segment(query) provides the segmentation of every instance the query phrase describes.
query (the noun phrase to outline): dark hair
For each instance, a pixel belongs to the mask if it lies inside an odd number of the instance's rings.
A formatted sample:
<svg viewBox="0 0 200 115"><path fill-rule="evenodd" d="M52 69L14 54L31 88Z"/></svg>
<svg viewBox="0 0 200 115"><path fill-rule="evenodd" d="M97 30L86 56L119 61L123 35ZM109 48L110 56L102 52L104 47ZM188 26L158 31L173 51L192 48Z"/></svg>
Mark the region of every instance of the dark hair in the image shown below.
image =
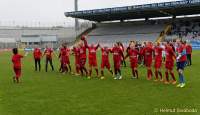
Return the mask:
<svg viewBox="0 0 200 115"><path fill-rule="evenodd" d="M17 48L13 48L12 52L13 50L13 54L18 54L18 49Z"/></svg>
<svg viewBox="0 0 200 115"><path fill-rule="evenodd" d="M170 44L169 40L168 42L167 40L167 44Z"/></svg>

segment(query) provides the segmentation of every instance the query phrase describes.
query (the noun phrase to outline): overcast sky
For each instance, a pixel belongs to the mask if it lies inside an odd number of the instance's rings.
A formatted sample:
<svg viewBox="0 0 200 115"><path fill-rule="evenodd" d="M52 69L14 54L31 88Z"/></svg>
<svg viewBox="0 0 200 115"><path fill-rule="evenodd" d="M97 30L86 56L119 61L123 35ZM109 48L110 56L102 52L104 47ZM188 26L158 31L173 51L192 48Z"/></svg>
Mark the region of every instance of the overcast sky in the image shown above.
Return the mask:
<svg viewBox="0 0 200 115"><path fill-rule="evenodd" d="M7 24L7 25L16 23L25 24L29 25L30 24L38 22L49 24L52 23L64 23L62 22L70 23L72 19L64 17L64 12L69 11L73 11L74 7L74 0L0 0L0 25ZM175 1L173 0L79 0L79 10L93 9L102 8L112 7L121 6L126 6L131 5L142 4L158 2Z"/></svg>

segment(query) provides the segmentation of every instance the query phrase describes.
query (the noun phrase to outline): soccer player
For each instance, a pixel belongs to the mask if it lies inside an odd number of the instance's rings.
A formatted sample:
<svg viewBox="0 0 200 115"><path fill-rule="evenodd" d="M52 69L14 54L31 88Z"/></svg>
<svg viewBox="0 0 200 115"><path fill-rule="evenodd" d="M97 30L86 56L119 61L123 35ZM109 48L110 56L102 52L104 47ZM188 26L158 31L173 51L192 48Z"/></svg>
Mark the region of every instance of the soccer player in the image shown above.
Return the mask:
<svg viewBox="0 0 200 115"><path fill-rule="evenodd" d="M174 51L169 42L168 41L165 47L166 54L165 69L166 69L165 72L165 78L166 76L165 84L169 84L170 83L169 78L169 72L171 76L173 80L172 79L172 84L176 84L176 78L175 78L173 70L174 66L174 59L176 56Z"/></svg>
<svg viewBox="0 0 200 115"><path fill-rule="evenodd" d="M165 63L166 56L166 54L165 50L162 50L162 59ZM162 43L161 47L164 49L165 49L165 43Z"/></svg>
<svg viewBox="0 0 200 115"><path fill-rule="evenodd" d="M101 61L101 79L102 79L106 78L104 76L104 68L106 67L113 76L113 72L111 68L110 69L109 55L109 54L111 51L108 47L104 46L106 47L101 47L102 63Z"/></svg>
<svg viewBox="0 0 200 115"><path fill-rule="evenodd" d="M144 56L145 56L144 53L144 49L146 45L146 42L142 43L142 44L139 51L140 55L139 56L140 61L140 65L145 65L145 61Z"/></svg>
<svg viewBox="0 0 200 115"><path fill-rule="evenodd" d="M127 49L127 55L125 56L125 60L128 56L130 61L132 72L132 76L133 74L132 78L137 78L138 80L138 69L137 71L138 61L139 51L137 50L135 46L136 46L135 42L133 41L131 41L128 48L127 47L128 51Z"/></svg>
<svg viewBox="0 0 200 115"><path fill-rule="evenodd" d="M121 64L123 67L123 64L125 68L126 66L126 61L122 59L124 58L122 56L121 58ZM118 42L119 47L121 48L122 52L124 52L124 45L120 42Z"/></svg>
<svg viewBox="0 0 200 115"><path fill-rule="evenodd" d="M20 82L21 72L21 59L25 56L23 56L19 54L18 55L18 50L19 49L15 48L11 51L13 52L12 61L13 65L13 69L15 73L15 76L13 78L14 84L15 82L18 83Z"/></svg>
<svg viewBox="0 0 200 115"><path fill-rule="evenodd" d="M66 49L66 56L65 54L66 62L66 66L68 66L69 70L70 73L73 74L71 69L70 60L70 51L71 51L69 47L68 49L67 45L65 51Z"/></svg>
<svg viewBox="0 0 200 115"><path fill-rule="evenodd" d="M145 65L147 69L147 80L151 80L153 75L151 68L153 57L153 48L151 42L147 42L147 43L143 50L144 58Z"/></svg>
<svg viewBox="0 0 200 115"><path fill-rule="evenodd" d="M187 58L186 54L187 56L186 52L186 48L183 43L181 43L180 39L177 39L176 41L177 47L176 48L177 56L176 61L177 59L177 69L179 76L179 84L176 86L181 88L185 87L185 81L183 73L184 72L184 68L187 62Z"/></svg>
<svg viewBox="0 0 200 115"><path fill-rule="evenodd" d="M118 44L119 43L115 43L114 46L111 51L113 54L114 68L115 78L113 78L117 80L118 79L122 79L121 70L120 68L121 64L121 58L122 56L124 60L123 50L122 52L122 50Z"/></svg>
<svg viewBox="0 0 200 115"><path fill-rule="evenodd" d="M48 69L48 64L49 62L52 69L53 72L54 70L52 59L53 49L52 48L48 48L48 46L46 46L46 48L44 52L43 57L45 54L46 58L45 65L45 70L47 73Z"/></svg>
<svg viewBox="0 0 200 115"><path fill-rule="evenodd" d="M39 71L41 70L41 62L40 64L41 60L42 53L40 49L36 47L33 52L34 59L35 63L35 71L37 71L38 69L39 66Z"/></svg>
<svg viewBox="0 0 200 115"><path fill-rule="evenodd" d="M96 76L98 77L98 70L97 63L96 52L99 46L99 44L95 46L94 44L91 44L91 46L87 45L85 46L88 48L89 56L88 55L89 59L89 77L87 78L91 78L92 70L93 66L96 72Z"/></svg>
<svg viewBox="0 0 200 115"><path fill-rule="evenodd" d="M75 75L81 75L79 74L80 72L80 50L78 45L75 45L72 50L75 57L75 65L76 71Z"/></svg>
<svg viewBox="0 0 200 115"><path fill-rule="evenodd" d="M162 65L162 54L163 48L161 47L159 42L157 42L155 47L154 47L155 61L154 66L155 70L155 74L156 78L155 81L158 81L159 79L159 75L160 77L160 81L163 81L161 69Z"/></svg>
<svg viewBox="0 0 200 115"><path fill-rule="evenodd" d="M66 57L67 53L66 50L67 52L65 44L62 44L62 48L60 48L59 59L60 57L61 69L61 73L66 73L68 71L67 64L66 66L67 62L67 58Z"/></svg>
<svg viewBox="0 0 200 115"><path fill-rule="evenodd" d="M190 66L192 65L192 57L191 59L192 53L192 47L188 42L186 46L187 60L187 65Z"/></svg>
<svg viewBox="0 0 200 115"><path fill-rule="evenodd" d="M87 37L83 36L81 38L82 42L81 40L79 46L80 44L80 68L81 74L83 77L83 72L87 73L86 74L87 77L88 73L86 68L85 65L87 57L86 54L86 49L87 43L86 38Z"/></svg>

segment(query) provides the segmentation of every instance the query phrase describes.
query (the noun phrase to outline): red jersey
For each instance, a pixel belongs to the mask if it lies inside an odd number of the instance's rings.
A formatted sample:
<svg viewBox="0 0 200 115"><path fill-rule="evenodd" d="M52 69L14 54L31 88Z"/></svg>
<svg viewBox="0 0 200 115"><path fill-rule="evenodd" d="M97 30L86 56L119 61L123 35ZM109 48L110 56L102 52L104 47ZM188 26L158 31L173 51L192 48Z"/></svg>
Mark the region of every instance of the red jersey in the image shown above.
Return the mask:
<svg viewBox="0 0 200 115"><path fill-rule="evenodd" d="M44 52L44 53L46 56L46 58L50 58L51 60L53 51L51 48L46 48Z"/></svg>
<svg viewBox="0 0 200 115"><path fill-rule="evenodd" d="M60 48L60 52L59 56L61 59L61 61L64 57L65 59L66 53L67 55L66 49L67 48Z"/></svg>
<svg viewBox="0 0 200 115"><path fill-rule="evenodd" d="M178 61L178 62L182 62L187 61L186 50L186 46L182 45L181 45L177 47L176 50L179 56L180 53L182 55ZM182 53L186 52L185 53L185 54Z"/></svg>
<svg viewBox="0 0 200 115"><path fill-rule="evenodd" d="M66 56L69 57L70 55L70 49L68 48L66 48Z"/></svg>
<svg viewBox="0 0 200 115"><path fill-rule="evenodd" d="M96 57L96 50L98 49L98 45L97 47L88 47L89 55L89 59L94 59L95 61Z"/></svg>
<svg viewBox="0 0 200 115"><path fill-rule="evenodd" d="M80 55L80 49L79 48L75 48L75 46L72 50L75 56L75 57L79 57Z"/></svg>
<svg viewBox="0 0 200 115"><path fill-rule="evenodd" d="M83 59L83 58L86 59L86 48L87 47L84 46L80 47L80 58Z"/></svg>
<svg viewBox="0 0 200 115"><path fill-rule="evenodd" d="M186 52L187 54L191 54L192 52L192 46L190 45L186 45Z"/></svg>
<svg viewBox="0 0 200 115"><path fill-rule="evenodd" d="M159 47L160 46L156 46L154 47L155 57L155 61L161 61L162 59L162 54L163 48Z"/></svg>
<svg viewBox="0 0 200 115"><path fill-rule="evenodd" d="M23 58L23 56L19 54L14 55L12 57L13 67L17 69L20 69L21 67L21 58Z"/></svg>
<svg viewBox="0 0 200 115"><path fill-rule="evenodd" d="M81 46L80 49L80 59L86 59L87 55L86 57L86 49L88 46L87 41L84 39L86 38L82 39L84 42L84 46Z"/></svg>
<svg viewBox="0 0 200 115"><path fill-rule="evenodd" d="M113 55L113 60L116 61L121 61L121 57L123 54L123 53L120 47L113 47L112 51Z"/></svg>
<svg viewBox="0 0 200 115"><path fill-rule="evenodd" d="M35 48L33 52L33 55L35 59L40 59L42 55L42 53L40 49L39 48Z"/></svg>
<svg viewBox="0 0 200 115"><path fill-rule="evenodd" d="M145 59L146 60L152 60L153 48L147 46L145 47L144 47L143 51Z"/></svg>
<svg viewBox="0 0 200 115"><path fill-rule="evenodd" d="M130 61L131 62L138 62L138 58L139 52L137 49L134 49L130 48L127 53L128 53Z"/></svg>
<svg viewBox="0 0 200 115"><path fill-rule="evenodd" d="M78 64L79 63L80 55L80 49L79 48L75 48L75 47L71 50L74 52L75 58L75 63Z"/></svg>
<svg viewBox="0 0 200 115"><path fill-rule="evenodd" d="M140 55L144 56L144 47L141 47L139 51L140 53Z"/></svg>
<svg viewBox="0 0 200 115"><path fill-rule="evenodd" d="M166 62L174 62L173 56L174 57L175 57L175 53L172 47L170 46L166 46L165 50L166 54Z"/></svg>
<svg viewBox="0 0 200 115"><path fill-rule="evenodd" d="M102 54L102 61L106 61L109 60L109 55L110 49L106 48L101 48Z"/></svg>

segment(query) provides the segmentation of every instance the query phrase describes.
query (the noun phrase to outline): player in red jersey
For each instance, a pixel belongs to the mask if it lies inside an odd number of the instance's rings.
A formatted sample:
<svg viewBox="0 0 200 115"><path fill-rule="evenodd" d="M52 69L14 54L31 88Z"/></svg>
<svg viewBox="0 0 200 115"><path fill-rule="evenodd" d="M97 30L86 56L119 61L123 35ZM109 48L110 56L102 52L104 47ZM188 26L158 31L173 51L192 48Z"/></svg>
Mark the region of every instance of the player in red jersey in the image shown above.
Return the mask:
<svg viewBox="0 0 200 115"><path fill-rule="evenodd" d="M155 58L154 57L155 61L154 66L155 70L155 74L156 78L155 81L158 81L159 77L157 76L160 76L160 81L163 81L161 69L162 65L162 51L165 50L161 47L159 42L157 42L155 48L154 46L154 50Z"/></svg>
<svg viewBox="0 0 200 115"><path fill-rule="evenodd" d="M45 67L45 71L47 72L48 68L48 64L49 62L52 69L53 72L54 70L52 59L53 49L52 48L48 48L48 46L46 46L46 48L42 57L45 55L46 56Z"/></svg>
<svg viewBox="0 0 200 115"><path fill-rule="evenodd" d="M75 75L79 75L80 71L79 73L80 69L80 50L78 45L75 45L72 50L75 57L75 65L76 71Z"/></svg>
<svg viewBox="0 0 200 115"><path fill-rule="evenodd" d="M166 56L165 63L165 70L166 68L165 73L165 78L166 76L165 84L169 84L170 83L169 80L169 72L172 78L173 79L172 84L176 84L176 81L173 70L174 66L174 60L176 56L174 51L172 47L168 41L165 47Z"/></svg>
<svg viewBox="0 0 200 115"><path fill-rule="evenodd" d="M72 72L70 62L70 50L71 52L70 47L69 49L66 45L66 56L65 54L66 62L66 66L68 67L67 71L69 68L69 71L72 75Z"/></svg>
<svg viewBox="0 0 200 115"><path fill-rule="evenodd" d="M21 63L21 59L24 57L22 55L18 54L18 50L19 49L15 48L11 51L13 51L12 61L13 65L13 69L15 73L15 76L13 77L13 81L17 83L21 82L20 81L21 73L21 65L22 67Z"/></svg>
<svg viewBox="0 0 200 115"><path fill-rule="evenodd" d="M104 76L104 68L106 67L113 76L113 72L110 66L109 57L109 53L111 52L111 48L110 50L109 48L105 46L106 47L101 47L102 63L101 61L101 79L102 79L106 78Z"/></svg>
<svg viewBox="0 0 200 115"><path fill-rule="evenodd" d="M85 65L87 57L86 54L86 49L87 43L86 38L87 37L83 36L81 38L82 42L81 40L79 46L80 44L80 68L81 74L83 77L83 72L87 73L86 74L87 77L88 73L86 68Z"/></svg>
<svg viewBox="0 0 200 115"><path fill-rule="evenodd" d="M98 70L97 63L96 52L99 46L99 44L95 46L96 45L92 44L90 46L87 44L85 44L86 48L88 49L89 55L88 57L89 61L89 77L87 78L91 78L92 72L92 70L93 66L96 72L97 78L98 76Z"/></svg>
<svg viewBox="0 0 200 115"><path fill-rule="evenodd" d="M121 43L123 42L118 42L119 47L120 47L122 51L123 53L125 49L123 44ZM124 58L122 56L121 58L121 64L123 67L123 64L125 68L126 66L126 61L122 59Z"/></svg>
<svg viewBox="0 0 200 115"><path fill-rule="evenodd" d="M131 78L137 78L138 80L138 69L137 71L138 64L138 60L139 52L136 48L135 46L136 46L135 42L133 41L131 41L128 48L127 49L127 55L125 56L125 60L128 56L130 61L132 72L133 77Z"/></svg>
<svg viewBox="0 0 200 115"><path fill-rule="evenodd" d="M144 59L145 65L147 69L147 80L151 80L153 75L151 68L153 57L153 51L154 51L152 47L151 42L147 42L147 43L143 50Z"/></svg>
<svg viewBox="0 0 200 115"><path fill-rule="evenodd" d="M98 70L97 63L96 52L99 46L99 43L96 47L94 44L90 44L92 45L87 47L89 52L89 76L91 77L92 72L92 68L93 66L96 72L97 78L98 76Z"/></svg>
<svg viewBox="0 0 200 115"><path fill-rule="evenodd" d="M115 78L113 79L122 79L121 71L120 66L121 68L121 58L122 56L124 60L124 57L123 52L120 47L116 42L114 45L114 46L111 51L113 54L114 68Z"/></svg>
<svg viewBox="0 0 200 115"><path fill-rule="evenodd" d="M37 68L39 67L39 72L41 69L41 62L40 64L41 60L42 53L40 49L36 47L33 52L33 55L35 63L35 71L37 71L38 69Z"/></svg>
<svg viewBox="0 0 200 115"><path fill-rule="evenodd" d="M188 43L187 42L186 46L187 60L187 65L190 66L192 65L192 46Z"/></svg>
<svg viewBox="0 0 200 115"><path fill-rule="evenodd" d="M145 65L145 61L144 56L145 56L144 53L144 49L146 45L146 42L144 42L141 46L139 51L140 55L139 57L140 61L140 65Z"/></svg>
<svg viewBox="0 0 200 115"><path fill-rule="evenodd" d="M67 64L67 57L66 59L67 52L65 44L62 44L62 47L60 48L59 59L60 57L61 69L61 73L64 73L68 71Z"/></svg>

